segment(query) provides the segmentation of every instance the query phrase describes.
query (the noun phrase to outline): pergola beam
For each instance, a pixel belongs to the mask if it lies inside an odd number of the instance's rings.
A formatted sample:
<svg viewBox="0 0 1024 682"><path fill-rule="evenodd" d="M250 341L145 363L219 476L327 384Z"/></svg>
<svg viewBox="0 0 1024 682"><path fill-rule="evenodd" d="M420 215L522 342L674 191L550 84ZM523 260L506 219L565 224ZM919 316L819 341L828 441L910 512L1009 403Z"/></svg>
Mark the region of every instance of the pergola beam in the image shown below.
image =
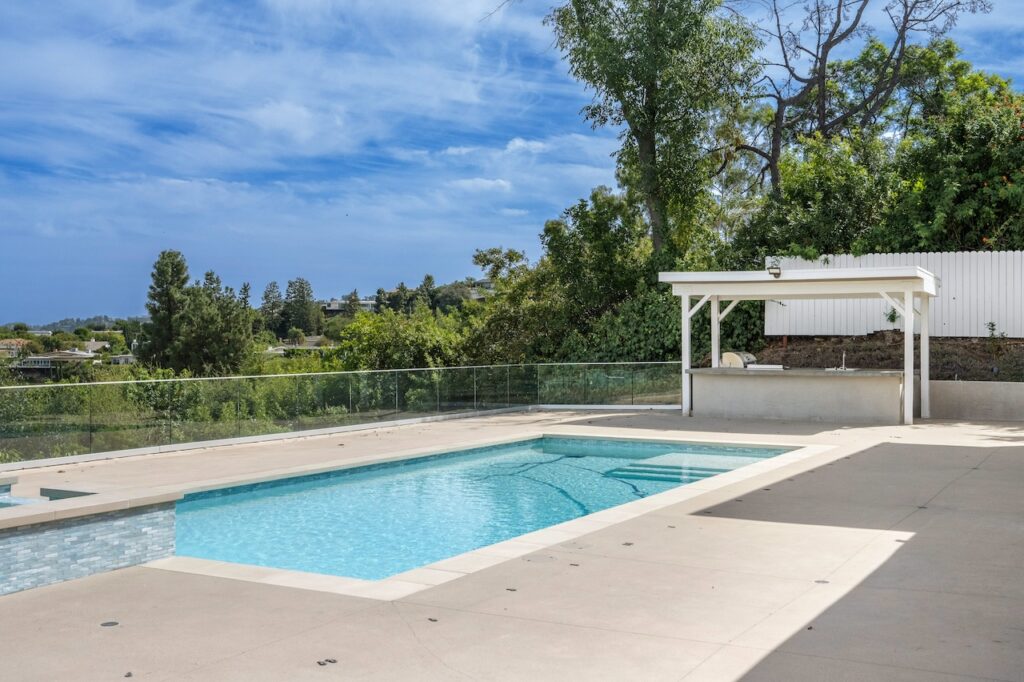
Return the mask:
<svg viewBox="0 0 1024 682"><path fill-rule="evenodd" d="M724 320L727 315L741 302L741 299L733 299L725 309L719 316L719 321Z"/></svg>

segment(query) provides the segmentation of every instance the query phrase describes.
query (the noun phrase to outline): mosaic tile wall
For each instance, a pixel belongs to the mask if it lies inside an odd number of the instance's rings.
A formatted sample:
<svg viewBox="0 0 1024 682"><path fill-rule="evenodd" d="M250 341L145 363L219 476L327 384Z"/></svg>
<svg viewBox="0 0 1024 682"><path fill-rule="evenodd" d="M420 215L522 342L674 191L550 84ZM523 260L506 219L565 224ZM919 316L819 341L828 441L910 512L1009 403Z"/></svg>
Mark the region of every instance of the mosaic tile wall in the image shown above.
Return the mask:
<svg viewBox="0 0 1024 682"><path fill-rule="evenodd" d="M0 530L0 595L135 565L170 556L175 552L175 508L173 502L131 509Z"/></svg>

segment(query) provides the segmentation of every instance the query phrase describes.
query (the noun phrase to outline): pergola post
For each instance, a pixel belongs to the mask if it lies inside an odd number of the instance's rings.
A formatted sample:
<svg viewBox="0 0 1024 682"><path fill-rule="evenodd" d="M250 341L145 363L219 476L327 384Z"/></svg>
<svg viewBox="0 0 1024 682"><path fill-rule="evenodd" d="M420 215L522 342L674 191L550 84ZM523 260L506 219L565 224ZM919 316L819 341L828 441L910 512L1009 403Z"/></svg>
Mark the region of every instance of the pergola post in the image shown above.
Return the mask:
<svg viewBox="0 0 1024 682"><path fill-rule="evenodd" d="M920 305L921 320L920 347L920 385L921 399L920 412L922 419L930 419L930 376L929 339L930 335L929 326L929 315L930 297L922 295Z"/></svg>
<svg viewBox="0 0 1024 682"><path fill-rule="evenodd" d="M683 416L690 416L692 405L690 376L688 372L690 368L691 358L690 295L682 295L681 300L681 384L682 388L681 403L681 408Z"/></svg>
<svg viewBox="0 0 1024 682"><path fill-rule="evenodd" d="M719 304L720 300L718 296L712 296L710 300L711 336L711 367L716 368L720 366L721 351L720 336L720 311Z"/></svg>
<svg viewBox="0 0 1024 682"><path fill-rule="evenodd" d="M913 425L914 411L914 292L907 289L904 293L903 315L904 323L904 366L903 389L904 425Z"/></svg>

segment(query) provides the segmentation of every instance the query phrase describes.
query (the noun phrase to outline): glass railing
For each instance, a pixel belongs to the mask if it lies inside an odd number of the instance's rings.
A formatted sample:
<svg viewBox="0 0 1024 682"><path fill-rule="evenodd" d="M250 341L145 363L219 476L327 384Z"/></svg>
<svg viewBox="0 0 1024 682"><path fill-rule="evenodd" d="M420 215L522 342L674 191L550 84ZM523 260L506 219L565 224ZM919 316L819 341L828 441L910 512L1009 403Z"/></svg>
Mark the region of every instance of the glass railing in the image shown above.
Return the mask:
<svg viewBox="0 0 1024 682"><path fill-rule="evenodd" d="M678 361L661 363L539 364L231 377L12 386L0 387L0 463L142 448L173 449L180 444L350 426L439 415L541 405L679 405L680 370Z"/></svg>

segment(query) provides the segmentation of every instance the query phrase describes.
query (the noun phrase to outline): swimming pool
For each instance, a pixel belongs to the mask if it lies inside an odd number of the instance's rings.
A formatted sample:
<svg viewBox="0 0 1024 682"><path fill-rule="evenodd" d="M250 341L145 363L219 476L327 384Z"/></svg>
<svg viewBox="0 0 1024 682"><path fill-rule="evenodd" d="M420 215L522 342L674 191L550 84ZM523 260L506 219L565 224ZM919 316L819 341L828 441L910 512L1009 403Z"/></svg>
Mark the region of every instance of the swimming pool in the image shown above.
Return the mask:
<svg viewBox="0 0 1024 682"><path fill-rule="evenodd" d="M786 452L789 448L577 438L543 437L515 442L187 495L176 507L176 551L177 555L372 580L376 580L728 471Z"/></svg>

